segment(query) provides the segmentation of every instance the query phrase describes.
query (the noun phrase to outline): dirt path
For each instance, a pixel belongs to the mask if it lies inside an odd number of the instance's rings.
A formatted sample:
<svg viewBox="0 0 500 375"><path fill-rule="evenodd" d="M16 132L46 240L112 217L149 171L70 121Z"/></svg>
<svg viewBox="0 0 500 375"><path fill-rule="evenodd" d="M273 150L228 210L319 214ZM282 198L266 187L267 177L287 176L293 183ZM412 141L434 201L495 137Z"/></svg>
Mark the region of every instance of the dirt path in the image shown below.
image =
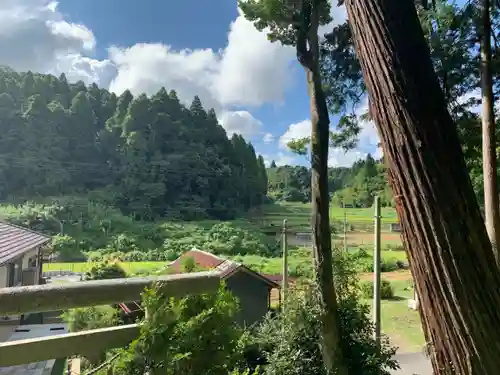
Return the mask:
<svg viewBox="0 0 500 375"><path fill-rule="evenodd" d="M432 375L432 368L429 359L422 353L416 352L418 353L406 353L398 354L394 357L398 362L400 366L400 370L391 371L391 374L396 375Z"/></svg>
<svg viewBox="0 0 500 375"><path fill-rule="evenodd" d="M405 281L413 279L409 270L398 270L400 271L389 272L385 272L381 273L381 277L386 280L393 281ZM361 281L362 280L372 280L373 278L373 273L363 273L359 275Z"/></svg>

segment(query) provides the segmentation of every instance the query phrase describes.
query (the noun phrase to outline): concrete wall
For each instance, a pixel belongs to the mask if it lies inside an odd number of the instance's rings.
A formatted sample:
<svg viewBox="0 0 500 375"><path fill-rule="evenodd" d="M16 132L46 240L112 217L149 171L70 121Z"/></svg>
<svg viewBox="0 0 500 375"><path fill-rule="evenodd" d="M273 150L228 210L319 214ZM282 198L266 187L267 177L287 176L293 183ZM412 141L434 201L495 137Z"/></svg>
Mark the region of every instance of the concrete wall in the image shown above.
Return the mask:
<svg viewBox="0 0 500 375"><path fill-rule="evenodd" d="M5 265L1 265L3 266L0 266L0 288L6 287L7 283L7 268Z"/></svg>

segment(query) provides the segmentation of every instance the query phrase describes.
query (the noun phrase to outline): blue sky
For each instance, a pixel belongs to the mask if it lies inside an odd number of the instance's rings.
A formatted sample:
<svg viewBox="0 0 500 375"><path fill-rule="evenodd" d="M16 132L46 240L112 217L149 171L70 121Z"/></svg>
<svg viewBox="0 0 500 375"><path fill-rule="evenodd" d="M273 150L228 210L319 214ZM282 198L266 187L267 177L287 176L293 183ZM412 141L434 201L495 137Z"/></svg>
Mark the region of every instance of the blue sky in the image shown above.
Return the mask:
<svg viewBox="0 0 500 375"><path fill-rule="evenodd" d="M214 107L222 124L228 133L237 132L243 134L268 161L275 160L280 164L307 164L307 159L292 155L285 147L286 140L309 134L308 113L308 101L304 74L296 61L293 49L269 43L264 34L257 31L238 11L236 0L190 0L176 1L154 0L135 1L129 0L61 0L57 2L46 0L1 0L0 5L0 52L0 64L7 64L18 70L31 70L57 74L63 72L72 80L81 79L88 83L95 82L117 93L129 88L134 94L145 92L151 95L162 86L176 90L183 101L190 101L194 95L199 95L206 107ZM372 124L365 124L358 149L346 154L338 150L331 150L331 165L348 165L368 152L376 153L377 137ZM336 7L331 11L338 23L344 19L345 12Z"/></svg>

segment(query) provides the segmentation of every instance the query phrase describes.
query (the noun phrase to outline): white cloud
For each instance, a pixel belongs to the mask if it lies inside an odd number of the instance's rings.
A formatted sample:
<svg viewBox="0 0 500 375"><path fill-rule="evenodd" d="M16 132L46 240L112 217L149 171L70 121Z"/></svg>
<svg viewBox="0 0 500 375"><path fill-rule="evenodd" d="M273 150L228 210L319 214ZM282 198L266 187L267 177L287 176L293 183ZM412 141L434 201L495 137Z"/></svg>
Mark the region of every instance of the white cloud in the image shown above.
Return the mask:
<svg viewBox="0 0 500 375"><path fill-rule="evenodd" d="M55 59L54 64L47 72L53 74L58 75L63 72L67 75L68 80L73 81L81 80L87 83L95 82L102 87L108 87L116 75L117 73L116 67L112 64L110 60L97 60L86 57L79 54L69 54Z"/></svg>
<svg viewBox="0 0 500 375"><path fill-rule="evenodd" d="M282 152L278 152L277 154L271 155L265 154L261 156L263 156L266 167L269 167L272 161L274 161L275 162L277 166L292 165L298 164L297 163L297 158L293 155L286 154Z"/></svg>
<svg viewBox="0 0 500 375"><path fill-rule="evenodd" d="M376 127L373 121L361 121L360 119L361 131L358 136L358 140L357 149L365 150L365 155L369 152L375 158L380 158L383 156L383 152L379 144L380 141ZM368 98L366 95L356 110L355 113L359 118L368 112Z"/></svg>
<svg viewBox="0 0 500 375"><path fill-rule="evenodd" d="M70 81L81 80L87 83L95 82L118 93L128 89L135 93L155 93L161 86L176 90L180 99L189 102L198 94L205 107L215 109L229 132L252 133L259 122L249 114L242 115L243 111L237 111L231 116L234 106L259 106L265 103L278 103L282 101L286 90L292 83L290 77L291 63L295 61L294 49L269 42L265 33L257 31L252 24L240 14L229 27L226 47L219 51L208 49L175 51L165 44L138 44L127 47L111 47L108 51L108 59L98 60L92 57L96 44L96 39L92 32L84 25L68 22L58 10L58 1L46 0L0 0L0 64L8 65L19 71L30 70L55 74L66 73Z"/></svg>
<svg viewBox="0 0 500 375"><path fill-rule="evenodd" d="M267 102L281 101L285 90L290 86L290 63L295 60L295 52L293 48L283 46L278 43L270 43L265 33L257 31L252 23L248 21L240 14L236 20L231 24L228 36L228 44L221 56L217 74L214 78L214 84L216 95L222 103L259 106Z"/></svg>
<svg viewBox="0 0 500 375"><path fill-rule="evenodd" d="M163 86L170 90L176 90L180 100L190 102L196 94L200 97L205 107L220 107L210 88L212 84L212 76L216 73L218 64L217 56L209 49L191 51L193 50L172 51L170 47L162 44L137 44L127 48L113 47L109 49L109 55L111 60L117 68L118 73L110 85L110 90L119 93L129 88L133 94L145 93L150 95L156 92Z"/></svg>
<svg viewBox="0 0 500 375"><path fill-rule="evenodd" d="M284 150L288 150L288 144L290 141L311 136L311 124L310 120L303 120L303 121L289 125L287 130L279 139L279 147Z"/></svg>
<svg viewBox="0 0 500 375"><path fill-rule="evenodd" d="M378 134L373 121L361 121L361 130L358 136L357 148L345 152L344 150L336 148L330 148L328 164L332 167L346 166L350 166L356 161L365 158L369 152L376 158L380 158L383 154L382 149L378 146L379 142ZM288 149L287 143L292 140L309 137L311 133L311 124L310 120L303 120L303 121L289 125L288 129L279 139L279 147L284 150ZM358 117L367 112L368 106L368 101L366 97L356 111Z"/></svg>
<svg viewBox="0 0 500 375"><path fill-rule="evenodd" d="M269 144L274 142L275 138L273 134L271 133L265 133L263 137L263 141L265 144Z"/></svg>
<svg viewBox="0 0 500 375"><path fill-rule="evenodd" d="M253 117L248 111L235 111L231 112L225 112L220 116L220 120L221 124L226 130L227 134L230 136L235 133L240 134L246 138L251 137L259 133L262 127L262 123L258 120Z"/></svg>
<svg viewBox="0 0 500 375"><path fill-rule="evenodd" d="M284 93L290 84L290 62L296 60L293 49L269 42L265 34L256 30L252 23L240 16L231 24L228 36L228 44L223 51L215 51L211 49L197 50L184 50L176 51L163 44L137 44L128 48L111 47L109 51L110 58L116 67L118 72L109 89L118 93L128 89L135 93L144 92L150 95L163 86L167 88L176 90L181 101L191 101L194 95L198 95L206 107L211 107L215 109L228 133L240 133L244 135L254 135L262 124L247 112L241 111L231 112L232 106L258 106L270 102L280 102L283 98Z"/></svg>
<svg viewBox="0 0 500 375"><path fill-rule="evenodd" d="M39 72L50 72L56 74L68 71L76 72L81 68L87 70L96 61L89 58L83 59L82 54L91 54L97 43L92 32L83 25L67 22L57 10L57 3L44 0L1 0L0 5L0 65L8 65L18 70L23 71L31 70ZM63 66L64 70L57 70L58 65ZM100 77L94 77L98 82ZM81 76L85 78L85 74Z"/></svg>

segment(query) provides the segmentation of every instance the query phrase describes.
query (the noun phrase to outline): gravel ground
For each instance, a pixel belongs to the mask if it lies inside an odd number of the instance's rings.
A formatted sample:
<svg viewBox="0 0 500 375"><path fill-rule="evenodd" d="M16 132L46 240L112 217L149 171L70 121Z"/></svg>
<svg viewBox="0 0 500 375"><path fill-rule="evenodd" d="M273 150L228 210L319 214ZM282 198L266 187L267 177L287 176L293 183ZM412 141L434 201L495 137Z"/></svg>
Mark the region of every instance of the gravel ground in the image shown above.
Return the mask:
<svg viewBox="0 0 500 375"><path fill-rule="evenodd" d="M423 353L419 352L415 353L411 353L397 354L394 358L400 363L400 370L392 371L392 375L432 375L432 368L430 362Z"/></svg>

